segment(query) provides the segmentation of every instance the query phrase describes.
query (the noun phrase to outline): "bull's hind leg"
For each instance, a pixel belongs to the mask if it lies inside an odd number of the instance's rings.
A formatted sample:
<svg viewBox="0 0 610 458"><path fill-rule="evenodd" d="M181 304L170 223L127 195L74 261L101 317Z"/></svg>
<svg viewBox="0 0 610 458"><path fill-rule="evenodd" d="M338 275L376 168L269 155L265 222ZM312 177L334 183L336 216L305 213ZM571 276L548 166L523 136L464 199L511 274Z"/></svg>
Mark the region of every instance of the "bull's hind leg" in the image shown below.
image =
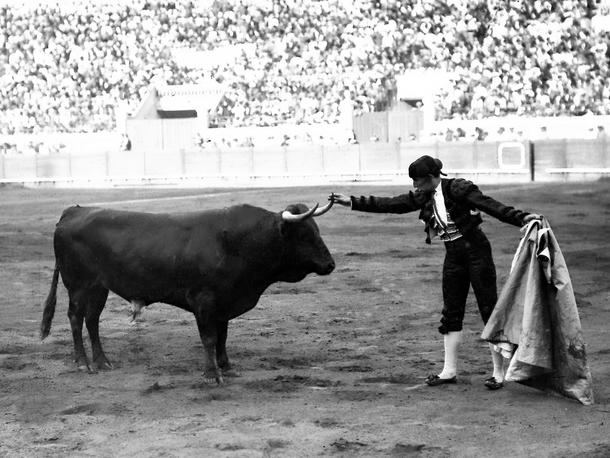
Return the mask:
<svg viewBox="0 0 610 458"><path fill-rule="evenodd" d="M226 342L228 330L228 321L217 321L217 333L216 356L218 365L221 370L223 375L228 376L238 376L239 374L232 367L229 361L226 350Z"/></svg>
<svg viewBox="0 0 610 458"><path fill-rule="evenodd" d="M108 294L108 290L102 286L93 287L88 290L88 299L85 314L85 320L92 348L93 365L95 369L102 370L108 370L112 368L112 365L107 358L103 351L99 335L99 318L104 308Z"/></svg>
<svg viewBox="0 0 610 458"><path fill-rule="evenodd" d="M108 294L108 290L101 286L90 286L77 288L71 287L69 290L69 304L68 315L70 322L74 343L75 361L79 370L107 369L111 368L111 364L107 359L103 351L99 337L99 317L104 307ZM92 347L93 366L91 366L85 352L82 332L83 322L85 320Z"/></svg>
<svg viewBox="0 0 610 458"><path fill-rule="evenodd" d="M203 291L196 293L191 293L187 294L187 300L195 316L200 336L204 349L204 372L203 377L205 383L210 384L216 383L220 385L224 382L217 362L216 351L218 339L218 332L217 323L214 318L215 302L212 292Z"/></svg>
<svg viewBox="0 0 610 458"><path fill-rule="evenodd" d="M86 306L86 290L81 290L69 289L69 302L68 315L72 332L74 345L74 355L76 364L79 370L91 370L88 359L86 355L83 343L82 329Z"/></svg>

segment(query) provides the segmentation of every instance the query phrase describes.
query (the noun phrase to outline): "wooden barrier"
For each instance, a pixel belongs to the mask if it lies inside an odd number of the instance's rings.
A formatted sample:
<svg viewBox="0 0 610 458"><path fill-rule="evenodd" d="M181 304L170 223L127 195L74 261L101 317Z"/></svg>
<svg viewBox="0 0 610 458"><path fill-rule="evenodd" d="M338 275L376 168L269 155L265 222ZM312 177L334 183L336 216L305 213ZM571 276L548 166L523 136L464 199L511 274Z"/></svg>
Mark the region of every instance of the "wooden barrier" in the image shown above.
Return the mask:
<svg viewBox="0 0 610 458"><path fill-rule="evenodd" d="M593 179L609 175L610 163L608 142L604 139L592 140L552 140L529 142L443 142L382 143L333 145L305 143L265 148L243 147L182 150L171 153L163 153L157 150L145 151L121 151L87 154L64 153L60 154L2 156L0 163L0 183L102 183L125 182L146 184L154 181L183 183L208 182L238 182L284 181L288 184L297 183L297 178L319 182L338 180L366 181L371 180L408 180L408 165L423 153L440 158L444 164L444 170L451 176L460 176L488 183L571 180Z"/></svg>

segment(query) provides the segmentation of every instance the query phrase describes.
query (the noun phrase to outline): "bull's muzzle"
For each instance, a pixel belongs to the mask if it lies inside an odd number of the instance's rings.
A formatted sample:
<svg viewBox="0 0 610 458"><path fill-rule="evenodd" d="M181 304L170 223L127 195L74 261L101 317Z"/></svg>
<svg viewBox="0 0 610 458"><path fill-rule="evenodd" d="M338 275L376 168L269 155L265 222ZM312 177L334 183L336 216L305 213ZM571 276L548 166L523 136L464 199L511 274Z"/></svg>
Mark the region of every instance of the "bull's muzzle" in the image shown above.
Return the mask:
<svg viewBox="0 0 610 458"><path fill-rule="evenodd" d="M333 259L325 263L320 263L315 270L315 273L322 276L331 274L334 271L335 267L335 263Z"/></svg>

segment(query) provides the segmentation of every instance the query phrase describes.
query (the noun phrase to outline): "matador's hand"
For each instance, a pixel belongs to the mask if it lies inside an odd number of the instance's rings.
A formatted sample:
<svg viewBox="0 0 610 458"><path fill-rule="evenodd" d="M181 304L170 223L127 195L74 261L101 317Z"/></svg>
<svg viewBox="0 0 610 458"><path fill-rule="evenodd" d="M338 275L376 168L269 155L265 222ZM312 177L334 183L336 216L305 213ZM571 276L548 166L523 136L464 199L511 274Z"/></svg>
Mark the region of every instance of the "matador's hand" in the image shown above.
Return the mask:
<svg viewBox="0 0 610 458"><path fill-rule="evenodd" d="M526 224L533 220L540 220L542 219L542 215L532 213L527 215L523 218L524 225L525 224Z"/></svg>
<svg viewBox="0 0 610 458"><path fill-rule="evenodd" d="M328 200L339 204L345 206L351 206L351 198L347 196L340 194L333 193L329 196Z"/></svg>

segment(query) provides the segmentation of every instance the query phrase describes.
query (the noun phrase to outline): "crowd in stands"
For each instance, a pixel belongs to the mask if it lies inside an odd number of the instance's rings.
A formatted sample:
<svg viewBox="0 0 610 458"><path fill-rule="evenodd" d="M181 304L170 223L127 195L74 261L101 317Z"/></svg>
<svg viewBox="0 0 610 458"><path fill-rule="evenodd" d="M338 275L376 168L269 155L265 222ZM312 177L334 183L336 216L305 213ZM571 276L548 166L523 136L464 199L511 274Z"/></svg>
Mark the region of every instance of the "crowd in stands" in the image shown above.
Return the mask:
<svg viewBox="0 0 610 458"><path fill-rule="evenodd" d="M610 114L609 32L590 26L597 4L592 0L479 0L475 1L457 0L207 0L101 0L37 5L34 0L16 6L14 2L0 7L0 134L54 131L65 132L101 131L114 128L117 110L124 105L132 113L148 87L156 82L180 84L212 79L222 84L226 92L212 120L219 126L276 125L288 121L296 123L338 122L344 102L352 103L355 112L382 110L391 106L396 96L396 80L406 69L437 68L452 74L449 85L440 93L435 107L439 118L475 118L511 114L544 115ZM186 65L175 60L176 48L203 51L238 49L231 59L220 59L200 65Z"/></svg>

